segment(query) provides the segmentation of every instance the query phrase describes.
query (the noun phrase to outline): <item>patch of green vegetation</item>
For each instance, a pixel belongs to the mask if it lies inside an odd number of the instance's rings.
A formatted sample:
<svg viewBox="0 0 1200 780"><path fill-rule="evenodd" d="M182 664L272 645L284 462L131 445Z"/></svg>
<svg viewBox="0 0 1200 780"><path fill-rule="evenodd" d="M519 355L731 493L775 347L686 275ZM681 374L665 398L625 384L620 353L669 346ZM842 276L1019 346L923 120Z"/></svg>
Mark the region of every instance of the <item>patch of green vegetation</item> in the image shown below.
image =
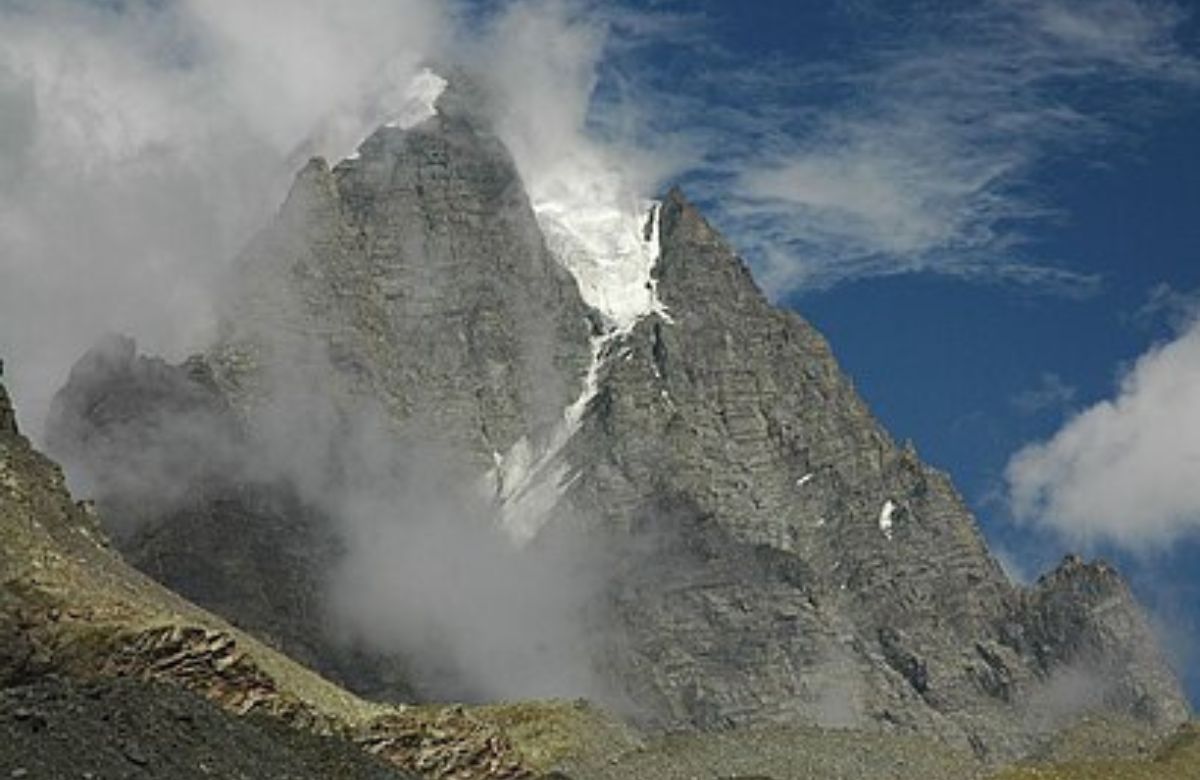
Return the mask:
<svg viewBox="0 0 1200 780"><path fill-rule="evenodd" d="M607 761L642 747L642 741L632 729L585 700L571 701L527 701L497 704L472 708L472 712L480 719L497 727L509 737L530 766L541 771L548 771L570 762L592 763Z"/></svg>
<svg viewBox="0 0 1200 780"><path fill-rule="evenodd" d="M1168 739L1150 756L1140 759L1082 759L1051 765L1024 765L1008 768L994 775L990 780L1200 780L1200 724L1193 723L1182 728L1175 735Z"/></svg>
<svg viewBox="0 0 1200 780"><path fill-rule="evenodd" d="M670 735L648 742L645 746L604 762L570 764L566 774L581 780L732 780L751 780L861 780L865 778L887 778L891 780L972 780L979 776L980 766L973 756L953 750L933 740L914 736L872 733L854 730L791 726L735 729L716 733L694 733Z"/></svg>

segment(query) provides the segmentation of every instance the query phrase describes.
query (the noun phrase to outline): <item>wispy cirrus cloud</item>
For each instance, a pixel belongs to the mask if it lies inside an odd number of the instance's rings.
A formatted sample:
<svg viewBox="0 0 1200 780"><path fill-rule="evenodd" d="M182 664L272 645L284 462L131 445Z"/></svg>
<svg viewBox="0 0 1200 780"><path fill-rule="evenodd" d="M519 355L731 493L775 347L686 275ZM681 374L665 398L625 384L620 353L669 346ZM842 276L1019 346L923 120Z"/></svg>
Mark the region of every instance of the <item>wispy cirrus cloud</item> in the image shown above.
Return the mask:
<svg viewBox="0 0 1200 780"><path fill-rule="evenodd" d="M1154 285L1147 293L1145 302L1132 315L1131 320L1139 326L1146 327L1162 322L1178 331L1182 331L1192 322L1200 318L1200 289L1186 290L1181 291L1164 282Z"/></svg>
<svg viewBox="0 0 1200 780"><path fill-rule="evenodd" d="M1092 2L1026 0L1019 2L988 2L934 15L910 9L904 21L876 17L880 30L872 41L835 62L756 64L748 73L732 58L725 68L698 76L694 94L669 97L680 135L711 152L688 174L717 211L717 219L754 263L760 282L777 296L864 277L927 272L1075 296L1094 294L1103 280L1086 269L1065 267L1039 254L1033 240L1037 227L1065 216L1036 183L1038 171L1050 161L1095 153L1158 109L1146 99L1144 87L1191 92L1200 86L1200 61L1178 41L1187 16L1177 4L1131 0Z"/></svg>
<svg viewBox="0 0 1200 780"><path fill-rule="evenodd" d="M1032 23L1032 28L1043 36L1048 44L1066 47L1077 69L1105 65L1116 66L1131 76L1150 76L1167 80L1194 84L1200 81L1200 62L1186 52L1176 37L1177 31L1187 20L1187 14L1181 6L1163 2L1133 2L1129 0L1099 0L1094 2L1028 2L1018 7L1022 15Z"/></svg>
<svg viewBox="0 0 1200 780"><path fill-rule="evenodd" d="M1043 372L1037 385L1018 394L1012 398L1012 406L1022 415L1034 415L1050 411L1059 411L1069 406L1074 400L1077 394L1077 388L1067 383L1056 372Z"/></svg>

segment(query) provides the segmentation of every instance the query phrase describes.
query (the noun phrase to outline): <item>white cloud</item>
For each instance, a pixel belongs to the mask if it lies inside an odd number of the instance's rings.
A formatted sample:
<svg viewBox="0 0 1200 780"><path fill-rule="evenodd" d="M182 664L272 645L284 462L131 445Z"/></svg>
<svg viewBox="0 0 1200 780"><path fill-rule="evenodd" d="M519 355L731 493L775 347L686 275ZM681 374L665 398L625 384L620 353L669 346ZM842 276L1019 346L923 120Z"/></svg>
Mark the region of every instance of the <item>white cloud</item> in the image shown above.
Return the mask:
<svg viewBox="0 0 1200 780"><path fill-rule="evenodd" d="M0 1L0 303L0 349L27 431L36 431L69 366L107 330L130 333L145 351L175 360L210 343L213 311L232 261L249 235L271 217L294 174L311 154L342 157L378 125L404 112L409 86L422 63L474 62L501 115L499 127L534 198L563 189L583 207L596 208L647 187L656 168L625 152L617 132L597 141L588 128L588 111L612 27L645 22L645 34L661 34L661 26L627 13L610 23L566 2L511 2L473 28L440 0L150 0L102 4L72 0ZM346 549L333 578L331 623L381 650L408 650L419 677L440 665L454 668L459 696L582 695L595 693L581 641L581 606L599 550L561 550L551 542L519 554L490 523L492 506L476 493L478 474L460 472L427 441L399 442L383 412L360 403L351 414L326 397L318 353L264 368L272 404L256 413L253 433L234 450L193 419L148 426L151 443L97 477L141 503L178 498L178 456L186 467L213 461L242 479L290 480L309 503L327 512Z"/></svg>
<svg viewBox="0 0 1200 780"><path fill-rule="evenodd" d="M1126 0L1090 0L1086 2L1059 2L1026 2L1025 8L1036 29L1043 33L1053 45L1066 47L1077 60L1112 64L1134 74L1153 75L1174 80L1195 82L1200 80L1200 64L1183 50L1175 39L1176 30L1188 17L1181 7L1169 3Z"/></svg>
<svg viewBox="0 0 1200 780"><path fill-rule="evenodd" d="M1177 290L1167 283L1159 283L1150 288L1147 294L1145 303L1132 314L1132 321L1143 326L1151 326L1162 322L1174 329L1181 331L1190 323L1200 318L1200 289L1185 291Z"/></svg>
<svg viewBox="0 0 1200 780"><path fill-rule="evenodd" d="M1021 414L1031 415L1049 411L1059 410L1070 404L1075 398L1077 391L1075 387L1066 383L1056 372L1043 372L1039 379L1038 385L1016 395L1012 400L1013 405Z"/></svg>
<svg viewBox="0 0 1200 780"><path fill-rule="evenodd" d="M1026 447L1012 458L1006 472L1013 512L1017 519L1043 525L1078 543L1109 541L1134 549L1160 547L1182 535L1200 531L1200 381L1200 323L1195 322L1174 341L1145 353L1123 379L1115 399L1098 403L1069 421L1050 440Z"/></svg>
<svg viewBox="0 0 1200 780"><path fill-rule="evenodd" d="M1172 4L1121 0L1087 3L1031 1L985 2L932 18L913 10L903 36L881 32L871 55L856 52L824 67L754 63L756 78L729 77L723 72L701 81L705 96L731 94L733 107L716 112L706 100L674 100L686 122L705 128L704 142L720 151L700 173L706 196L716 202L718 221L752 260L765 287L778 296L800 288L826 287L849 279L914 272L929 272L1081 296L1095 292L1101 280L1088 272L1056 266L1053 258L1040 258L1030 242L1031 228L1062 216L1039 192L1034 178L1047 160L1086 154L1149 111L1143 87L1152 84L1190 91L1200 85L1200 61L1177 42L1185 15Z"/></svg>
<svg viewBox="0 0 1200 780"><path fill-rule="evenodd" d="M201 345L212 323L212 302L229 261L277 205L291 177L309 154L346 151L387 114L422 57L444 47L448 24L441 3L430 0L359 0L353 3L217 0L109 4L40 0L36 3L4 3L0 9L0 221L0 347L27 431L39 431L51 394L63 382L68 365L104 331L132 332L149 350L176 357Z"/></svg>

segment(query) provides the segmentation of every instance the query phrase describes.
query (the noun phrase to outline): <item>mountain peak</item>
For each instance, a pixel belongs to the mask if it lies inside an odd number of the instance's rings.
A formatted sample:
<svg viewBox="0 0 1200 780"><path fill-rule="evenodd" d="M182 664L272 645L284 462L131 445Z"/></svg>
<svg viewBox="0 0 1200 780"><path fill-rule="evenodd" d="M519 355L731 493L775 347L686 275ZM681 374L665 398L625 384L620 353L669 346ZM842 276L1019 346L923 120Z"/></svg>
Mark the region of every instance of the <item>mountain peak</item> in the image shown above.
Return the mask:
<svg viewBox="0 0 1200 780"><path fill-rule="evenodd" d="M335 609L371 652L344 679L392 695L445 690L447 676L511 696L515 678L550 687L586 679L644 723L675 729L785 722L921 732L989 758L1021 755L1043 736L1030 714L1057 676L1085 667L1108 675L1112 696L1088 706L1167 727L1186 717L1186 706L1133 600L1108 586L1088 595L1089 567L1073 564L1028 593L1010 585L951 481L895 442L870 412L814 327L767 301L743 260L677 187L658 204L637 201L602 156L580 170L569 165L529 191L486 111L452 76L422 120L373 133L355 159L306 167L278 217L247 250L221 342L209 352L213 381L195 393L191 374L159 384L173 395L213 399L220 419L235 412L252 437L285 436L258 444L306 479L256 485L239 469L182 494L196 504L160 520L163 532L131 541L130 556L150 567L186 558L202 571L152 570L205 604L226 609L246 625L289 638L337 675L329 637L312 641L315 617ZM463 667L451 674L418 643L428 626L455 620L443 607L405 603L420 619L394 612L397 593L429 593L442 570L405 557L435 539L436 561L474 560L498 527L519 541L448 587L458 594L473 583L499 632L455 624ZM449 484L491 523L482 537L466 537L400 510L413 504L448 525L460 518L459 505L426 496ZM596 582L579 585L578 568L540 558L564 547L589 550ZM72 409L108 414L104 387L75 388ZM391 467L414 462L438 467L408 495ZM172 405L115 406L129 431L160 430L137 417ZM354 569L354 598L333 599L329 572ZM307 393L319 413L284 419ZM294 469L288 458L354 456ZM221 549L221 560L195 563L191 550ZM230 551L230 529L243 529L249 541ZM394 668L410 664L414 678L396 682ZM573 572L544 584L534 572ZM1065 722L1088 713L1081 708L1055 714ZM88 441L87 419L73 429L79 442Z"/></svg>
<svg viewBox="0 0 1200 780"><path fill-rule="evenodd" d="M662 253L654 272L667 310L695 310L703 316L757 309L766 309L768 305L747 265L678 187L673 187L664 200L660 216Z"/></svg>
<svg viewBox="0 0 1200 780"><path fill-rule="evenodd" d="M437 111L414 123L381 127L360 146L360 154L329 169L309 166L298 180L279 216L243 253L239 288L224 319L226 337L217 352L216 374L227 387L258 387L278 365L314 373L345 408L375 403L400 429L420 429L452 442L451 449L478 465L492 465L495 452L505 452L523 436L551 425L578 390L589 359L589 312L569 275L548 250L511 155L476 113L471 82L456 72L449 80L429 77L437 92Z"/></svg>

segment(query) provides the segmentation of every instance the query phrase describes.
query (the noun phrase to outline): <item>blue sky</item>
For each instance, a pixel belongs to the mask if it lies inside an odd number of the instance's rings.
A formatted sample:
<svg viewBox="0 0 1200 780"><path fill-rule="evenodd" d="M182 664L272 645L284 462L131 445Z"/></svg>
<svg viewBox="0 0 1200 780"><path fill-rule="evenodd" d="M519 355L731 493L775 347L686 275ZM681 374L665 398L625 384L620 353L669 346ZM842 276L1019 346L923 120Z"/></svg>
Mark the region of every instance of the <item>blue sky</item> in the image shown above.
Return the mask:
<svg viewBox="0 0 1200 780"><path fill-rule="evenodd" d="M1200 548L1200 157L1200 5L1174 0L773 1L769 0L513 0L255 0L0 0L0 349L25 427L35 433L70 364L103 331L130 332L147 351L178 360L210 342L224 272L245 241L275 210L294 173L309 155L343 156L394 109L421 62L466 61L496 82L508 109L503 132L526 178L618 173L643 196L679 182L746 257L772 298L801 312L824 332L865 398L897 439L911 439L927 461L951 474L999 554L1022 577L1034 577L1071 549L1117 559L1153 613L1200 703Z"/></svg>
<svg viewBox="0 0 1200 780"><path fill-rule="evenodd" d="M1068 179L1048 182L1070 220L1039 229L1037 239L1065 263L1102 274L1104 281L1097 294L1074 300L925 275L859 281L827 291L792 295L787 301L822 328L872 407L897 437L914 439L926 460L950 472L994 545L998 545L1029 577L1046 569L1080 542L1015 523L1004 496L1004 470L1009 460L1023 445L1052 436L1070 415L1113 396L1121 370L1154 344L1172 339L1171 313L1147 311L1155 287L1165 284L1176 290L1200 289L1200 160L1193 142L1200 137L1200 110L1164 119L1136 150L1099 168L1057 172ZM1151 550L1130 550L1102 539L1084 547L1085 552L1117 559L1143 600L1161 611L1161 619L1195 638L1200 633L1200 550L1187 536ZM1192 655L1183 666L1193 700L1200 698L1200 678ZM885 329L863 311L889 312ZM1176 650L1196 652L1185 634ZM1200 437L1200 431L1181 429L1180 436Z"/></svg>
<svg viewBox="0 0 1200 780"><path fill-rule="evenodd" d="M1087 486L1086 455L1065 447L1037 463L1041 473L1064 461L1083 487L1035 481L1041 500L1015 513L1010 462L1025 446L1053 440L1074 416L1119 397L1122 379L1142 355L1185 338L1200 283L1200 27L1190 5L1153 2L874 3L866 0L841 4L749 3L650 4L656 11L680 10L678 37L623 52L612 77L661 94L674 117L647 122L710 155L702 165L681 165L680 177L748 258L773 297L803 314L824 332L863 395L896 438L913 440L926 461L950 473L1005 563L1023 578L1034 578L1070 550L1116 559L1159 624L1195 701L1200 700L1195 641L1200 634L1200 506L1189 492L1167 507L1142 510L1135 493L1163 490L1153 479L1119 486L1133 497L1121 515L1096 523L1056 509L1055 498ZM1200 452L1200 418L1184 415L1172 428L1188 458ZM1160 381L1178 378L1187 401L1200 403L1200 389L1171 363ZM1129 413L1131 431L1152 428ZM1088 433L1103 438L1106 426L1093 421ZM1152 453L1141 467L1155 471Z"/></svg>

